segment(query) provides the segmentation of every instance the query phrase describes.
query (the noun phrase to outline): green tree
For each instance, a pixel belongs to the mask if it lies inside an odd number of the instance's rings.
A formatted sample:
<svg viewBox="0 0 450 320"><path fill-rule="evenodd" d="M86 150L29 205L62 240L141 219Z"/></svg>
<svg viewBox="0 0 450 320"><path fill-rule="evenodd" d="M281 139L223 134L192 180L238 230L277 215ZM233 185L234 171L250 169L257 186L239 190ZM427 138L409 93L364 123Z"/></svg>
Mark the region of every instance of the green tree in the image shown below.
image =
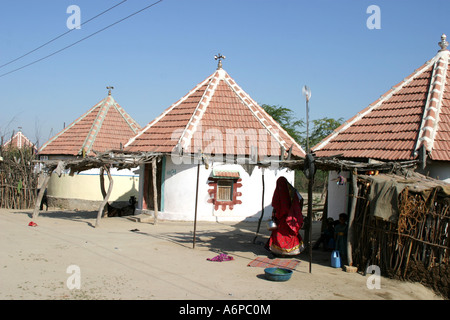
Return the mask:
<svg viewBox="0 0 450 320"><path fill-rule="evenodd" d="M282 106L274 106L263 104L262 106L267 113L271 115L273 119L279 123L302 147L306 151L307 140L306 123L305 121L296 119L292 110ZM343 123L343 118L336 119L325 117L320 119L312 120L310 124L309 141L310 148L312 148L334 131L338 127ZM319 170L316 173L314 184L314 192L321 192L325 182L326 184L327 173ZM306 191L308 183L303 173L299 171L296 172L295 180L296 188L300 191Z"/></svg>
<svg viewBox="0 0 450 320"><path fill-rule="evenodd" d="M306 138L307 140L306 123L304 120L299 120L295 118L294 113L291 109L281 106L263 104L262 107L274 120L278 122L283 129L306 150ZM310 124L309 141L311 147L313 147L330 134L343 123L343 118L336 119L325 117L320 119L312 120Z"/></svg>
<svg viewBox="0 0 450 320"><path fill-rule="evenodd" d="M269 105L263 104L262 107L283 129L287 131L287 132L295 141L299 143L302 141L302 137L303 133L299 129L305 126L304 120L298 120L294 117L294 113L291 109L281 106Z"/></svg>
<svg viewBox="0 0 450 320"><path fill-rule="evenodd" d="M343 118L336 119L325 117L317 120L312 120L312 128L309 139L311 148L312 148L333 132L337 128L344 122Z"/></svg>

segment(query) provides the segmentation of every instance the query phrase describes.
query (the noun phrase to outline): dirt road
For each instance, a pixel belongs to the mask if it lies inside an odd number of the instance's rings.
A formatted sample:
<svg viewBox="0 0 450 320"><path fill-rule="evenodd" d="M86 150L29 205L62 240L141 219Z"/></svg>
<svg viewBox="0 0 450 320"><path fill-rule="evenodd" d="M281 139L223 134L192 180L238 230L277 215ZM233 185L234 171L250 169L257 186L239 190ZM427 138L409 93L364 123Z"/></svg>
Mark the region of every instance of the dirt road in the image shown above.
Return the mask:
<svg viewBox="0 0 450 320"><path fill-rule="evenodd" d="M357 273L349 273L330 267L330 254L315 250L310 274L308 255L300 255L301 261L290 280L285 282L274 282L264 279L264 268L248 267L248 263L258 256L268 256L263 246L253 243L257 222L223 223L198 222L196 246L193 250L193 222L160 221L156 224L134 222L124 218L103 218L100 228L94 228L96 212L66 212L54 211L42 212L35 227L27 226L31 220L31 211L0 210L0 245L1 299L109 299L226 300L278 300L348 299L352 300L367 299L409 300L414 299L441 299L430 290L419 284L402 282L381 277L380 289L368 289L367 284L368 277ZM220 253L225 253L234 257L234 261L218 262L207 261ZM261 229L265 233L257 238L264 242L268 236L264 222Z"/></svg>

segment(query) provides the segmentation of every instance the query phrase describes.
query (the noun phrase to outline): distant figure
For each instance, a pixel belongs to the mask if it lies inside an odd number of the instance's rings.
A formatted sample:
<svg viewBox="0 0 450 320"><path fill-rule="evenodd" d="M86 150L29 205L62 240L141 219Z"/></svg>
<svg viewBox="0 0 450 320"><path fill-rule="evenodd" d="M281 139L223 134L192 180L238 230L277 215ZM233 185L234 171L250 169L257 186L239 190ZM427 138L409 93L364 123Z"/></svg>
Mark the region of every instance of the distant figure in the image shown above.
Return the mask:
<svg viewBox="0 0 450 320"><path fill-rule="evenodd" d="M335 227L335 250L338 250L342 260L344 257L346 257L347 251L347 234L348 230L347 219L347 214L343 213L342 212L339 216L339 222Z"/></svg>
<svg viewBox="0 0 450 320"><path fill-rule="evenodd" d="M130 196L129 203L132 209L132 215L134 215L137 203L137 200L135 196Z"/></svg>
<svg viewBox="0 0 450 320"><path fill-rule="evenodd" d="M45 189L44 194L41 200L40 207L41 212L43 209L44 203L46 207L46 211L48 211L48 202L47 193L47 189ZM37 189L37 194L39 194L40 190L41 189Z"/></svg>
<svg viewBox="0 0 450 320"><path fill-rule="evenodd" d="M270 238L266 246L271 252L277 255L287 255L291 256L300 254L304 248L303 242L299 232L303 224L302 208L303 202L303 198L292 185L291 186L285 177L280 177L277 181L272 200L272 205L273 209L272 216L277 225L277 229L273 230Z"/></svg>
<svg viewBox="0 0 450 320"><path fill-rule="evenodd" d="M325 251L329 251L334 249L335 248L334 241L335 226L334 219L332 218L328 218L327 221L327 228L322 232L320 237L317 241L313 247L313 251L319 249L320 245L323 244L323 250Z"/></svg>

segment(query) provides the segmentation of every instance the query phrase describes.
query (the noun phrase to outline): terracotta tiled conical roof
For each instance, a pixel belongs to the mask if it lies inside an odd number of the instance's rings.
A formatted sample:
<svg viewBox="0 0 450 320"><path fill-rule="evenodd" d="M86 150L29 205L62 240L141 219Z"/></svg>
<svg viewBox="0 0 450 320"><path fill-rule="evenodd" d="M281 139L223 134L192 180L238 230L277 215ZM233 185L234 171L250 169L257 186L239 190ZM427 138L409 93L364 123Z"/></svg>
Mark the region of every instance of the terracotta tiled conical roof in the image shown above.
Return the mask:
<svg viewBox="0 0 450 320"><path fill-rule="evenodd" d="M40 155L83 155L83 149L86 155L94 155L93 151L100 152L115 149L119 149L121 144L123 145L132 137L136 135L141 128L125 111L114 99L110 94L107 97L98 103L88 111L43 145L39 151Z"/></svg>
<svg viewBox="0 0 450 320"><path fill-rule="evenodd" d="M449 63L450 53L446 48L448 44L444 34L440 43L441 48L435 57L428 61L409 76L399 83L373 103L338 128L334 132L313 148L317 156L323 157L327 156L340 155L345 158L369 158L383 160L409 160L417 158L420 148L424 147L431 159L436 160L450 161L450 72Z"/></svg>
<svg viewBox="0 0 450 320"><path fill-rule="evenodd" d="M245 155L250 155L252 146L257 147L258 155L278 156L283 147L286 153L292 146L292 155L298 157L304 157L305 154L300 145L281 128L247 93L243 91L221 66L219 61L219 68L182 98L167 109L158 117L151 122L135 137L126 144L126 151L157 152L169 153L174 150L182 150L187 153L195 153L199 149L208 154Z"/></svg>
<svg viewBox="0 0 450 320"><path fill-rule="evenodd" d="M16 148L31 147L35 148L35 144L30 141L21 131L19 131L13 135L14 136L2 145L5 147L12 146Z"/></svg>

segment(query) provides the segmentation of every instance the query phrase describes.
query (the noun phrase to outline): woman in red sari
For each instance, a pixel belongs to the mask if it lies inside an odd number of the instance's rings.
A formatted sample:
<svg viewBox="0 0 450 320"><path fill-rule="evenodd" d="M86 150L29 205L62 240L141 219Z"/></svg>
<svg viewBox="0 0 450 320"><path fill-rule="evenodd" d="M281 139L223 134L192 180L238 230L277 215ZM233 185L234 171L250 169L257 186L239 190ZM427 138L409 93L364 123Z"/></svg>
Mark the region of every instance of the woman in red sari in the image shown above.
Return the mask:
<svg viewBox="0 0 450 320"><path fill-rule="evenodd" d="M299 232L303 224L302 208L303 204L303 199L294 187L289 183L285 177L278 178L276 188L273 195L272 202L273 211L272 216L277 225L277 229L273 230L270 238L268 244L270 251L277 255L298 255L303 251L304 247L302 239Z"/></svg>

